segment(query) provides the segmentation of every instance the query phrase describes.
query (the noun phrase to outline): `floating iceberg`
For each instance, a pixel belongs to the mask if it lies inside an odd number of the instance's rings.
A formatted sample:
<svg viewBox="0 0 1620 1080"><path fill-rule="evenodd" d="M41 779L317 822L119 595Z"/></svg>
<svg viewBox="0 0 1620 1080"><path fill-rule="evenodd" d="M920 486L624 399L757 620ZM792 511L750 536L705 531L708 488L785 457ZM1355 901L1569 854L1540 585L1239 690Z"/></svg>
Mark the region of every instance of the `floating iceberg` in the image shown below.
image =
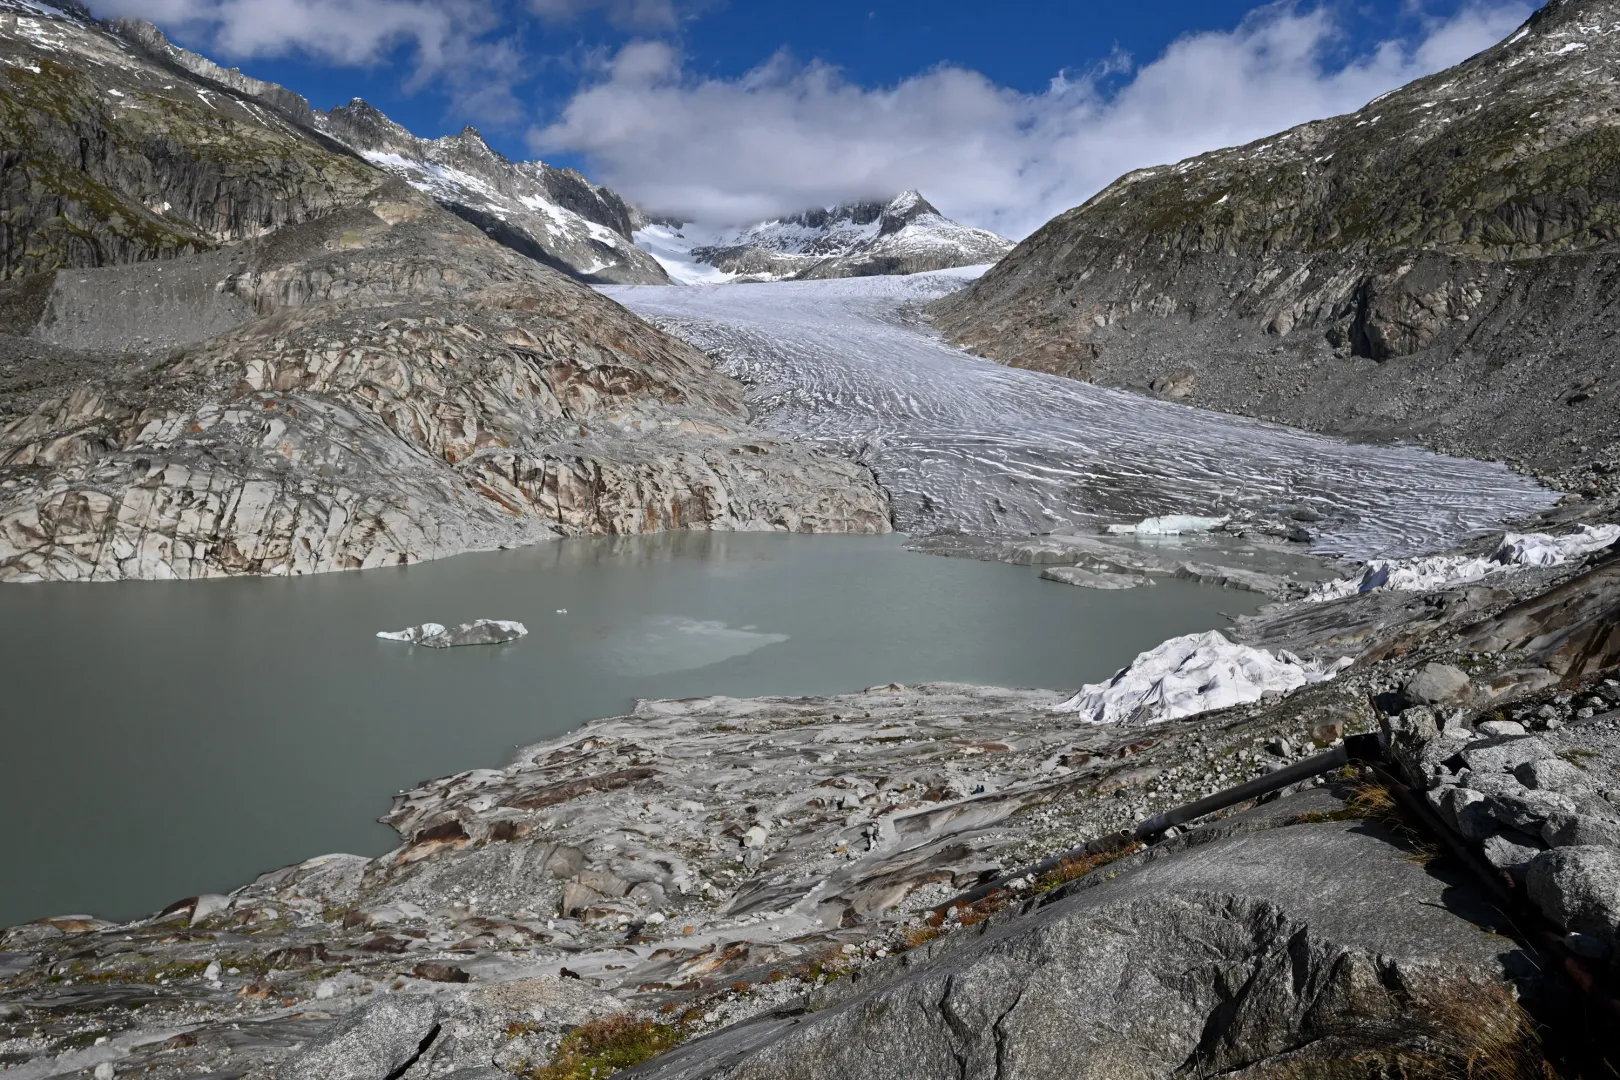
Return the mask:
<svg viewBox="0 0 1620 1080"><path fill-rule="evenodd" d="M1286 650L1276 653L1232 643L1218 631L1173 638L1143 654L1107 682L1084 686L1076 695L1055 707L1055 711L1079 714L1091 723L1156 723L1259 700L1266 691L1290 691L1306 685L1327 681L1353 662L1346 657L1332 664L1303 660Z"/></svg>
<svg viewBox="0 0 1620 1080"><path fill-rule="evenodd" d="M1377 560L1369 562L1360 576L1324 584L1313 590L1305 599L1320 602L1376 591L1427 591L1471 583L1496 573L1520 567L1552 567L1606 548L1620 540L1620 525L1582 526L1575 533L1558 536L1541 533L1522 534L1508 533L1487 557L1447 555L1397 560Z"/></svg>
<svg viewBox="0 0 1620 1080"><path fill-rule="evenodd" d="M376 636L382 639L407 642L432 648L445 648L462 646L500 644L526 636L528 631L522 622L480 619L447 629L444 625L430 622L398 632L379 632Z"/></svg>
<svg viewBox="0 0 1620 1080"><path fill-rule="evenodd" d="M1206 517L1190 515L1167 515L1147 518L1135 524L1110 524L1105 531L1110 535L1168 536L1188 534L1209 533L1228 524L1231 517Z"/></svg>

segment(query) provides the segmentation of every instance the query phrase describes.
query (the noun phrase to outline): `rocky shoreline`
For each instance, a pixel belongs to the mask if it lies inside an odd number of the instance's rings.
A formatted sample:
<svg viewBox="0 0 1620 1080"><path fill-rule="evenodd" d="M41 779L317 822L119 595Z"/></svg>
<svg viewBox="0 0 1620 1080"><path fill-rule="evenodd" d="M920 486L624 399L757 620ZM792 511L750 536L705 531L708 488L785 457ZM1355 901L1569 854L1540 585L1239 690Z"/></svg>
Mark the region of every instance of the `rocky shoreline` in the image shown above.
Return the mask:
<svg viewBox="0 0 1620 1080"><path fill-rule="evenodd" d="M1608 549L1561 566L1506 571L1489 583L1421 593L1375 591L1324 602L1286 601L1240 621L1231 634L1251 646L1357 659L1337 678L1177 721L1099 725L1054 709L1064 693L945 685L885 686L833 698L642 702L634 712L519 751L511 765L444 778L399 795L387 818L401 843L380 858L328 855L272 873L227 896L193 897L128 925L69 915L14 927L0 935L0 1062L18 1079L69 1075L407 1077L555 1076L609 1028L666 1049L645 1067L660 1076L879 1075L875 1046L903 1045L916 1055L1049 1054L1089 1076L1168 1075L1191 1059L1197 1075L1306 1060L1333 1047L1393 1056L1441 1053L1436 1032L1388 1024L1429 995L1464 992L1529 1033L1557 990L1535 974L1539 953L1490 907L1490 898L1381 802L1369 775L1327 777L1144 850L1115 848L1053 877L1016 882L986 903L939 912L954 895L1055 853L1097 842L1153 814L1296 761L1357 731L1383 731L1407 783L1569 935L1569 945L1612 980L1620 927L1620 682L1606 634L1620 560Z"/></svg>

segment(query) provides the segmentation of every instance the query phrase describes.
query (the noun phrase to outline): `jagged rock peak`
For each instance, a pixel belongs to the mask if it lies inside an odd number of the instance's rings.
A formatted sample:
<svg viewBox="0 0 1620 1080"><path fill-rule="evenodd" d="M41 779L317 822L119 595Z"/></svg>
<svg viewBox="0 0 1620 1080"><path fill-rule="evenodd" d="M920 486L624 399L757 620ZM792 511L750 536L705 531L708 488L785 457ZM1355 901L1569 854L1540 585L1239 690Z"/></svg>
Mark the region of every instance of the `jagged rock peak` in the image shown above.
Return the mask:
<svg viewBox="0 0 1620 1080"><path fill-rule="evenodd" d="M0 14L23 15L51 18L65 18L88 23L96 22L94 15L79 0L55 0L48 4L38 0L0 0Z"/></svg>
<svg viewBox="0 0 1620 1080"><path fill-rule="evenodd" d="M772 280L904 274L995 262L1013 248L1012 242L988 231L964 226L947 218L917 190L912 189L886 200L861 200L810 209L743 228L708 231L676 221L642 215L637 222L637 242L656 254L676 279L694 283L733 280Z"/></svg>
<svg viewBox="0 0 1620 1080"><path fill-rule="evenodd" d="M655 261L632 244L631 210L615 192L592 184L574 170L555 169L541 162L514 163L489 145L479 129L469 125L457 134L431 139L418 137L360 98L315 117L321 130L354 149L374 165L399 176L502 243L561 271L596 282L663 284L668 280Z"/></svg>
<svg viewBox="0 0 1620 1080"><path fill-rule="evenodd" d="M300 124L310 124L315 116L307 98L279 85L247 76L236 68L226 68L205 57L173 44L162 30L148 21L132 18L109 19L104 25L107 29L152 58L173 64L192 74L222 85L281 109ZM89 13L78 5L73 4L88 17Z"/></svg>

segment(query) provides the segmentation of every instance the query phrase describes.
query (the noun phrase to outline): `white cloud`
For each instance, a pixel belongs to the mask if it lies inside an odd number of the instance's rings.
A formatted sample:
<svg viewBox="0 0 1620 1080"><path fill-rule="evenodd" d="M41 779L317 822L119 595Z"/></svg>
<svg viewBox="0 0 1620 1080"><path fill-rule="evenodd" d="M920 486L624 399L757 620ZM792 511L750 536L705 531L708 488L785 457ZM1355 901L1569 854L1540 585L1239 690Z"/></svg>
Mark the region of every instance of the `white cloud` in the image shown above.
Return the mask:
<svg viewBox="0 0 1620 1080"><path fill-rule="evenodd" d="M945 213L1019 238L1128 171L1260 137L1311 119L1351 111L1385 91L1459 61L1503 38L1533 10L1528 0L1471 0L1449 19L1425 19L1412 39L1384 41L1349 59L1333 61L1346 36L1332 9L1283 3L1258 8L1235 31L1194 34L1175 41L1157 60L1135 69L1119 58L1089 73L1059 77L1042 94L1021 94L960 67L942 66L880 89L857 86L824 63L800 64L781 54L737 80L692 76L673 46L653 41L627 45L567 104L555 122L530 133L536 152L583 154L593 165L593 177L649 208L715 223L737 223L808 206L920 187Z"/></svg>
<svg viewBox="0 0 1620 1080"><path fill-rule="evenodd" d="M675 0L528 0L529 7L535 14L548 21L569 21L599 12L615 25L639 29L662 30L673 29L681 19Z"/></svg>
<svg viewBox="0 0 1620 1080"><path fill-rule="evenodd" d="M521 75L521 55L509 40L493 36L502 28L499 5L476 0L90 0L97 15L142 17L189 41L198 41L217 59L233 62L261 57L299 54L341 66L367 66L382 62L403 46L414 54L411 84L441 81L464 110L473 109L492 123L516 118L520 112L509 88Z"/></svg>

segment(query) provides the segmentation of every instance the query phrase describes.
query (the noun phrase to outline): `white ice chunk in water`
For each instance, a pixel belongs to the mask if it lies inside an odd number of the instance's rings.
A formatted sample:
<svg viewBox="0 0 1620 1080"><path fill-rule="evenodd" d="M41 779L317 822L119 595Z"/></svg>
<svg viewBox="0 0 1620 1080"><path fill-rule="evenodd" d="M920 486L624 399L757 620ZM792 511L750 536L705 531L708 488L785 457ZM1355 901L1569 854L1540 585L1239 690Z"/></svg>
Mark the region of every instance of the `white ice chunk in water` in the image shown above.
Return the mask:
<svg viewBox="0 0 1620 1080"><path fill-rule="evenodd" d="M1109 535L1167 536L1189 534L1209 533L1224 526L1230 521L1230 517L1211 517L1188 515L1166 515L1147 518L1135 524L1110 524L1106 530Z"/></svg>
<svg viewBox="0 0 1620 1080"><path fill-rule="evenodd" d="M1582 526L1575 533L1557 536L1541 533L1520 534L1507 533L1488 557L1445 555L1399 560L1373 560L1359 576L1321 585L1305 598L1310 601L1322 602L1374 591L1424 592L1476 582L1492 574L1523 567L1552 567L1607 548L1620 539L1620 525Z"/></svg>
<svg viewBox="0 0 1620 1080"><path fill-rule="evenodd" d="M444 625L430 622L398 632L378 632L377 637L387 640L401 641L433 648L445 648L462 646L500 644L526 636L528 632L523 623L513 621L480 619L447 629Z"/></svg>
<svg viewBox="0 0 1620 1080"><path fill-rule="evenodd" d="M1329 680L1353 662L1347 657L1330 664L1303 660L1288 651L1272 652L1233 643L1216 631L1173 638L1142 654L1107 682L1084 686L1076 695L1056 706L1054 711L1078 714L1091 723L1157 723L1260 700L1267 691L1285 692Z"/></svg>

